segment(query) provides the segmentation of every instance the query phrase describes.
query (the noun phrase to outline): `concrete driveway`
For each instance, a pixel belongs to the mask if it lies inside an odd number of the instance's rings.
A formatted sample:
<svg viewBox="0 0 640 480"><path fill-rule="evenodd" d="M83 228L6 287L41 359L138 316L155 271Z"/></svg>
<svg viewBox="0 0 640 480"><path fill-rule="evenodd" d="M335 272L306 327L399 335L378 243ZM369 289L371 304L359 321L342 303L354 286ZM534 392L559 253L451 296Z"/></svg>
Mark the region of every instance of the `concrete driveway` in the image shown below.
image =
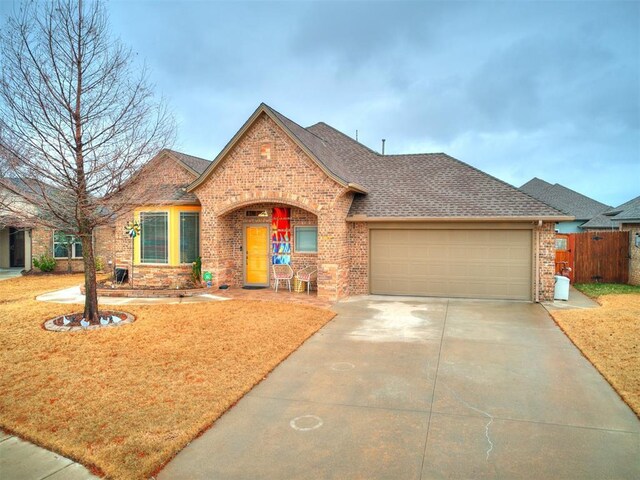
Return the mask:
<svg viewBox="0 0 640 480"><path fill-rule="evenodd" d="M386 479L496 478L629 479L640 478L640 422L599 374L560 331L540 305L525 303L369 296L357 298L335 305L340 315L309 340L200 437L192 442L159 474L159 479L281 479L285 478Z"/></svg>

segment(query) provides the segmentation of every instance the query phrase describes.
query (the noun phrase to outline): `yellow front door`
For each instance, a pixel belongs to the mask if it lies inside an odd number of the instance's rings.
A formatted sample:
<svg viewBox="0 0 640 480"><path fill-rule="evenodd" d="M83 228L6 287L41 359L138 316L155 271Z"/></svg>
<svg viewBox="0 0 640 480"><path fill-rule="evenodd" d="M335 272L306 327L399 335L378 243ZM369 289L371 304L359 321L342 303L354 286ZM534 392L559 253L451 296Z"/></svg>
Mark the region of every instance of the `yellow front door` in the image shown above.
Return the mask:
<svg viewBox="0 0 640 480"><path fill-rule="evenodd" d="M245 284L250 285L268 285L269 281L269 231L268 226L262 225L255 226L245 226Z"/></svg>

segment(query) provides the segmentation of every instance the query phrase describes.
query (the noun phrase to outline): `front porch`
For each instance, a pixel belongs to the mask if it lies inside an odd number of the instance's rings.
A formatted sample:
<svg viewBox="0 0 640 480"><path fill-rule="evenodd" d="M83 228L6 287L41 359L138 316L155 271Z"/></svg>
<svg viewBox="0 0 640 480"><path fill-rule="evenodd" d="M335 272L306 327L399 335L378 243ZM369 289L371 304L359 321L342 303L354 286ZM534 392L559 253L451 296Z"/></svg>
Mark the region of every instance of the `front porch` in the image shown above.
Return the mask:
<svg viewBox="0 0 640 480"><path fill-rule="evenodd" d="M311 267L320 270L318 262L319 243L318 238L318 219L316 215L299 207L282 204L264 203L242 207L217 217L216 248L213 253L217 261L217 281L214 286L227 285L234 290L245 292L241 287L265 288L264 292L275 288L273 265L289 265L294 274L305 268ZM203 270L207 271L207 248L203 241ZM288 292L287 283L281 281L278 294ZM317 274L311 284L312 291L318 291ZM250 290L257 293L262 290Z"/></svg>

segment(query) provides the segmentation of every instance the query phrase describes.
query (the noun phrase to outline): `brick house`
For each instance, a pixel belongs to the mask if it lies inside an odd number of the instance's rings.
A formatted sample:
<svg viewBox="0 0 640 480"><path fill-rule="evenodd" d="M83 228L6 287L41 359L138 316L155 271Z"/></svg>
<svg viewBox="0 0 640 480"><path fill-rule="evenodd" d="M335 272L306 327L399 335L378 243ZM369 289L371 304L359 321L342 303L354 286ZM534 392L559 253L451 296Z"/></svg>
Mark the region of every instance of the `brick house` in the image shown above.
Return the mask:
<svg viewBox="0 0 640 480"><path fill-rule="evenodd" d="M304 128L262 103L213 162L164 149L140 171L143 196L153 193L156 198L138 206L133 217L141 223L142 233L132 241L122 232L130 218L118 218L115 227L116 264L132 271L136 287L178 287L187 282L194 257L202 256L203 270L212 273L214 286L272 286L271 264L289 263L295 271L310 264L318 267L317 290L321 298L334 299L360 294L416 295L527 300L531 301L552 299L554 280L554 223L572 218L509 185L443 153L400 155L380 155L323 122Z"/></svg>
<svg viewBox="0 0 640 480"><path fill-rule="evenodd" d="M37 216L37 210L34 205L12 194L2 183L7 182L12 183L12 188L19 188L22 181L3 177L0 181L0 197L6 199L9 195L13 197L11 204L14 211L18 208L23 212L22 218L18 218L9 211L0 211L0 268L20 268L26 271L34 269L33 260L43 255L49 255L55 258L55 272L65 272L70 269L74 272L82 272L84 269L81 245L80 241L71 243L64 232L41 226L30 218ZM102 260L106 268L115 260L114 231L114 226L105 226L97 228L94 232L94 256Z"/></svg>

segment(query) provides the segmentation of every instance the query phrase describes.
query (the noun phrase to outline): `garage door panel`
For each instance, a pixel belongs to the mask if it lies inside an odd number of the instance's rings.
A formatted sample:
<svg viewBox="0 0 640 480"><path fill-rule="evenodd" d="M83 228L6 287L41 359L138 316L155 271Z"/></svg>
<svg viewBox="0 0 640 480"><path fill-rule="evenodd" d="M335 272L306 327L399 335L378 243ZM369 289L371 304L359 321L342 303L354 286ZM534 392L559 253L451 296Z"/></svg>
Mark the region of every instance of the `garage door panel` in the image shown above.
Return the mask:
<svg viewBox="0 0 640 480"><path fill-rule="evenodd" d="M440 296L479 298L531 300L531 232L527 230L434 230L424 229L392 230L375 230L371 231L370 289L372 293L385 294Z"/></svg>

